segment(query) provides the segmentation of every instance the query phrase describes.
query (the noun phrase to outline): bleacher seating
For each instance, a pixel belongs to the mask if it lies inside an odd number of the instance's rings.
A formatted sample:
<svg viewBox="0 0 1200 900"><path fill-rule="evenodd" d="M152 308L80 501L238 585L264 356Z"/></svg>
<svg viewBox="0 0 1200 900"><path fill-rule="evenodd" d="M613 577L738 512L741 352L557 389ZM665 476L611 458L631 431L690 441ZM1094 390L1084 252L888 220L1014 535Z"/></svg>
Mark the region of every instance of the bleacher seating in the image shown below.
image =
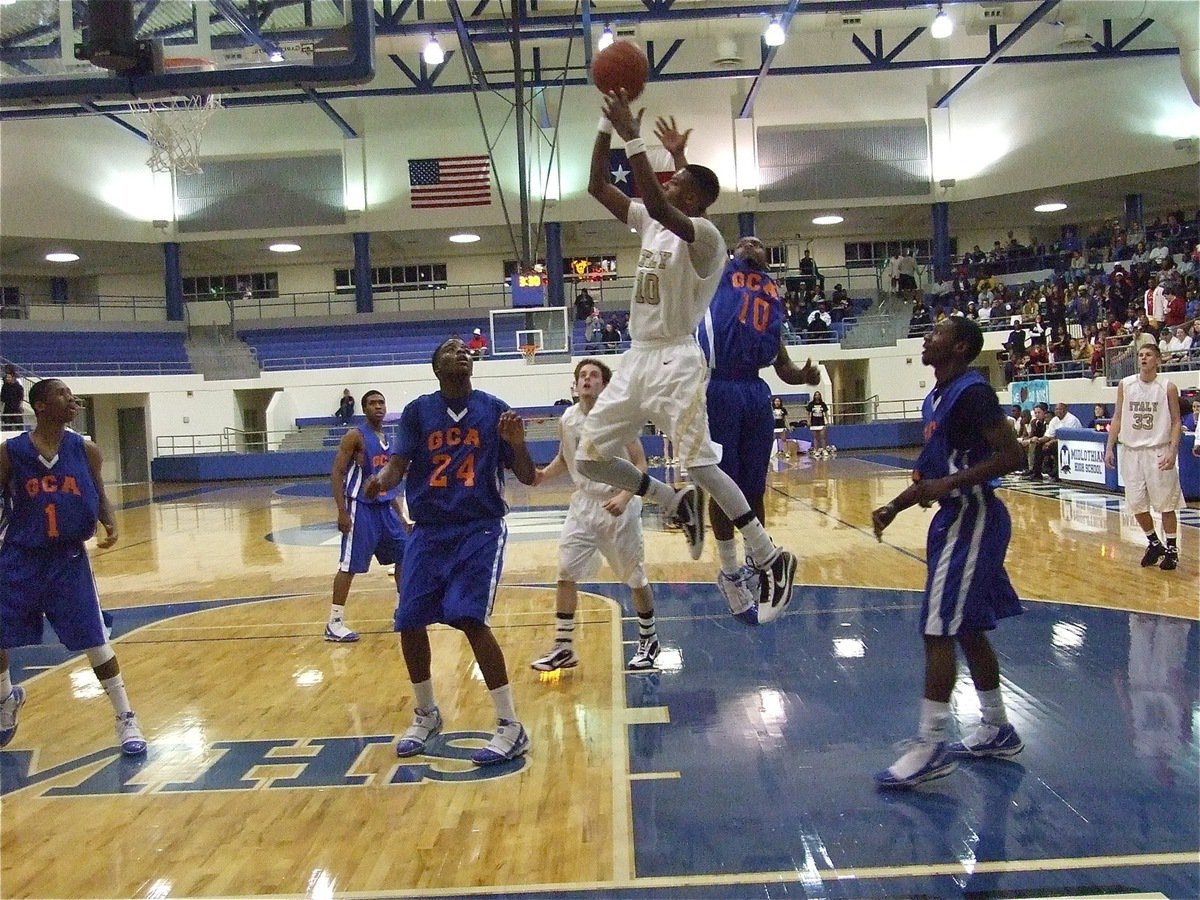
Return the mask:
<svg viewBox="0 0 1200 900"><path fill-rule="evenodd" d="M364 325L304 328L254 329L239 333L240 338L255 349L263 371L322 368L337 368L407 364L427 362L435 348L453 332L468 338L475 327L487 329L487 321L457 320L453 322L410 322Z"/></svg>
<svg viewBox="0 0 1200 900"><path fill-rule="evenodd" d="M192 369L185 350L183 333L171 331L94 332L82 330L69 332L57 331L47 332L6 329L0 329L0 356L41 377L97 376L102 375L149 375L190 373Z"/></svg>

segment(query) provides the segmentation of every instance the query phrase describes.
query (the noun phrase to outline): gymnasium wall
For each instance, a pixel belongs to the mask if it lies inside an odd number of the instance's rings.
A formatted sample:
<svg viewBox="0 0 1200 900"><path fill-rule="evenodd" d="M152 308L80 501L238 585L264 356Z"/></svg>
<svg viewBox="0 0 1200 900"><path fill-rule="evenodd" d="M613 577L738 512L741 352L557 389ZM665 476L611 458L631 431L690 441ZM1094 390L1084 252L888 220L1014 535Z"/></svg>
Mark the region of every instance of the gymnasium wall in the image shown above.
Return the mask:
<svg viewBox="0 0 1200 900"><path fill-rule="evenodd" d="M926 120L931 130L932 179L957 178L955 189L894 200L926 207L932 200L956 201L1171 167L1184 163L1170 138L1195 135L1197 116L1173 58L1149 58L1109 65L1074 63L992 66L957 95L947 111L929 111L930 99L961 77L960 71L829 75L807 80L782 77L766 79L753 110L755 126ZM155 243L163 238L150 220L172 217L170 180L147 171L145 145L113 123L97 116L68 119L4 121L0 126L0 184L5 234ZM363 135L350 152L366 154L365 208L343 229L311 227L309 233L451 228L464 223L462 211L411 211L406 160L431 155L427 123L437 123L437 153L473 153L485 150L472 100L464 94L430 97L338 100L334 105ZM695 126L689 153L715 168L726 187L714 213L825 208L829 203L766 204L742 195L735 174L734 113L745 87L743 78L690 82L685 92L672 83L650 84L644 96L649 115L674 114L682 124ZM212 118L204 139L204 154L213 158L250 155L264 157L345 150L340 132L314 104L224 110ZM558 200L549 217L568 222L601 219L601 211L586 194L587 164L600 103L591 87L567 88L562 104ZM510 197L515 194L517 171L515 140L502 140L496 147L496 165ZM485 120L497 132L510 109L506 99L483 97ZM474 225L503 224L503 210L498 203L470 213ZM890 198L871 198L842 205L876 205Z"/></svg>

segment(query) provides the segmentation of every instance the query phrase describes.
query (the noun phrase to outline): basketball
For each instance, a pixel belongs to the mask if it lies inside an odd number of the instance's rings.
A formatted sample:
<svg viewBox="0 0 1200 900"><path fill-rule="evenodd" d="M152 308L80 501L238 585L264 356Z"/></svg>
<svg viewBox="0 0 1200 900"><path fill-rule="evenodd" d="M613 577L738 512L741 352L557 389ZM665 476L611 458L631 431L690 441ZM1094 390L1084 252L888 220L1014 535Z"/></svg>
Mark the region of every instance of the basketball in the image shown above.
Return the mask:
<svg viewBox="0 0 1200 900"><path fill-rule="evenodd" d="M594 84L604 94L623 88L631 101L639 96L642 92L649 73L649 64L646 54L638 44L622 40L615 42L600 52L594 57L591 70Z"/></svg>

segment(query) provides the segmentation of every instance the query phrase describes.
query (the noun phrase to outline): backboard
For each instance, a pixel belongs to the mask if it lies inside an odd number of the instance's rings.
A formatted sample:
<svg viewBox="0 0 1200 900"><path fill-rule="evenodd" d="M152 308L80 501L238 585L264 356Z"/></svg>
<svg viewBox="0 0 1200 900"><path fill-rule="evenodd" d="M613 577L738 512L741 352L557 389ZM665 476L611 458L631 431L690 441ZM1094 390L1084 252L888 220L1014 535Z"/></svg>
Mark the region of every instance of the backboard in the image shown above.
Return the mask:
<svg viewBox="0 0 1200 900"><path fill-rule="evenodd" d="M26 1L0 6L0 107L92 103L114 100L230 93L288 87L354 84L369 81L374 75L374 18L370 0L309 0L303 3L265 3L254 0L84 0L72 3ZM171 65L171 61L186 61L188 65Z"/></svg>

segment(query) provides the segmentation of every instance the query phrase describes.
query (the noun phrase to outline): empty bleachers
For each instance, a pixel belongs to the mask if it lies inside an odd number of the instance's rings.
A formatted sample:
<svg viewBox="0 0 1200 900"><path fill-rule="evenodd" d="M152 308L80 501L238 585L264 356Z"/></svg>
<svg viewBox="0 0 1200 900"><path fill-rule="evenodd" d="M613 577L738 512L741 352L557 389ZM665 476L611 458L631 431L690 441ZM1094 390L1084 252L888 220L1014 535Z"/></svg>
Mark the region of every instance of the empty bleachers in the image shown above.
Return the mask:
<svg viewBox="0 0 1200 900"><path fill-rule="evenodd" d="M467 339L476 327L487 329L487 321L457 320L453 321L381 323L368 325L338 325L309 328L252 329L240 332L239 337L255 349L260 366L264 371L397 365L427 362L435 348L453 332Z"/></svg>
<svg viewBox="0 0 1200 900"><path fill-rule="evenodd" d="M42 377L182 374L192 371L184 346L184 337L181 331L34 331L0 327L0 357Z"/></svg>

